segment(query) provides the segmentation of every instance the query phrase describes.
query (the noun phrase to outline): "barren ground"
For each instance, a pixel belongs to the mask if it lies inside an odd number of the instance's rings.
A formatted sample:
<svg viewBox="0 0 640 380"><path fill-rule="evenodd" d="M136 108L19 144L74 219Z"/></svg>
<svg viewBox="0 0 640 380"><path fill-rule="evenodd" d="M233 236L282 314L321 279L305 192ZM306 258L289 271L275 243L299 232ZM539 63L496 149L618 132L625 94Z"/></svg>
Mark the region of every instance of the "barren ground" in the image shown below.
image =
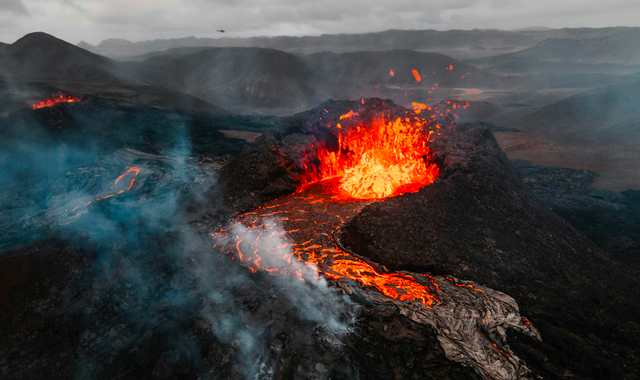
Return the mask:
<svg viewBox="0 0 640 380"><path fill-rule="evenodd" d="M538 165L590 170L599 174L593 186L597 188L615 191L621 191L629 189L640 190L640 166L633 164L640 161L640 147L606 142L585 141L576 139L571 140L520 132L496 132L495 135L501 148L505 151L510 159L521 159L528 160Z"/></svg>

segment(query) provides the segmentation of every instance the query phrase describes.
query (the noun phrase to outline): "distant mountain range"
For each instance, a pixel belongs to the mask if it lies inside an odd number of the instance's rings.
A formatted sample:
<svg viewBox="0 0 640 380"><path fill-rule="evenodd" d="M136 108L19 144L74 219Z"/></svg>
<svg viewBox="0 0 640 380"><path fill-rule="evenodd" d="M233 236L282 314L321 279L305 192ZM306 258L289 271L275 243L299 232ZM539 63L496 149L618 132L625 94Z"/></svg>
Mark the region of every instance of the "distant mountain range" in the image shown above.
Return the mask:
<svg viewBox="0 0 640 380"><path fill-rule="evenodd" d="M566 63L574 64L580 64L586 68L589 64L603 66L609 64L617 65L619 69L625 66L640 66L640 29L632 28L614 34L592 38L553 38L547 39L529 48L517 52L472 60L470 63L484 67L489 67L518 72L528 72L543 63L549 69L553 70L552 64L566 67Z"/></svg>
<svg viewBox="0 0 640 380"><path fill-rule="evenodd" d="M640 74L627 77L627 83L618 84L591 89L573 96L565 98L546 106L523 112L505 114L496 116L492 121L500 125L517 125L521 130L552 135L576 136L583 138L599 140L603 139L626 143L640 142L640 83Z"/></svg>
<svg viewBox="0 0 640 380"><path fill-rule="evenodd" d="M162 55L145 60L137 66L136 77L141 81L178 89L224 107L277 108L285 108L298 109L312 106L330 97L336 84L335 78L331 78L323 71L314 69L307 60L291 54L272 49L250 48L209 48L192 54L172 55Z"/></svg>
<svg viewBox="0 0 640 380"><path fill-rule="evenodd" d="M574 39L584 39L610 36L640 28L615 27L617 28L604 28L544 29L503 31L499 30L453 30L447 31L425 30L390 30L376 33L356 34L343 34L297 37L281 36L277 37L229 38L201 38L191 37L175 39L159 39L147 41L133 42L122 39L107 39L94 46L83 41L78 46L98 54L118 59L124 59L154 52L183 47L253 47L270 48L288 52L308 54L329 51L339 53L361 51L381 51L395 49L407 49L419 51L440 53L459 59L478 58L522 50L536 45L549 38Z"/></svg>
<svg viewBox="0 0 640 380"><path fill-rule="evenodd" d="M0 72L6 80L22 82L56 83L76 83L85 86L129 86L165 88L184 93L225 108L240 112L265 109L283 109L285 113L312 107L327 99L350 99L375 95L386 96L392 91L403 92L458 86L496 87L500 77L444 55L406 50L397 50L345 53L294 54L274 49L237 47L218 48L196 47L176 48L148 55L147 59L129 62L116 61L90 52L49 35L40 32L27 35L11 45L0 47ZM411 70L418 70L422 81L417 81Z"/></svg>
<svg viewBox="0 0 640 380"><path fill-rule="evenodd" d="M42 32L28 34L11 45L0 44L0 79L6 82L45 83L60 88L166 107L176 102L192 109L225 112L220 107L238 113L257 112L288 114L312 107L327 99L354 99L369 97L389 98L406 105L413 100L436 102L473 93L478 95L468 100L496 99L496 106L508 106L515 104L524 105L517 120L509 117L507 122L535 124L545 119L550 127L563 118L552 121L540 113L523 120L539 106L549 107L566 97L594 88L619 85L622 93L632 95L637 77L629 73L640 72L640 28L605 28L601 29L571 29L510 32L491 30L435 32L431 31L391 31L359 35L328 35L316 37L290 37L210 40L193 38L135 43L124 40L107 40L98 45L102 50L139 52L145 49L157 49L134 57L129 61L118 61L90 52L84 48L98 48L85 43L75 46ZM463 61L438 53L417 50L424 49L476 49L491 47L493 52L534 43L519 52ZM158 50L176 44L197 44L202 43L288 45L287 51L263 47L225 47L187 46ZM574 111L588 116L594 108L577 99ZM325 50L331 48L335 50L306 54L291 51ZM550 108L545 111L556 116L560 109ZM635 111L628 106L624 112L635 116ZM632 118L615 125L630 125ZM364 51L348 51L358 46ZM409 45L415 49L397 48ZM417 71L420 81L411 73ZM580 107L592 107L580 112Z"/></svg>

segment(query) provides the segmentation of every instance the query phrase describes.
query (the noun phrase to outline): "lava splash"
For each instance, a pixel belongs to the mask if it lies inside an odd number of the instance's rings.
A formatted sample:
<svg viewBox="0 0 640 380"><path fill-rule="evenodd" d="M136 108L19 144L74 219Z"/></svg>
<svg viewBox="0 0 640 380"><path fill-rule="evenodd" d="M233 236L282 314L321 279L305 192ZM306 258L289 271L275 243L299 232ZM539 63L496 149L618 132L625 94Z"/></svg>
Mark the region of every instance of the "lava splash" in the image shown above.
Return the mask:
<svg viewBox="0 0 640 380"><path fill-rule="evenodd" d="M339 178L337 192L345 199L383 199L409 192L413 192L432 183L439 176L440 169L433 161L433 155L427 144L433 131L425 132L425 122L417 119L399 118L388 120L383 116L375 117L365 125L357 119L358 114L352 111L341 116L340 120L354 118L354 122L346 128L338 122L333 129L338 141L337 147L329 148L324 142L318 145L314 155L319 159L319 164L305 164L306 172L302 180L303 186L320 181Z"/></svg>
<svg viewBox="0 0 640 380"><path fill-rule="evenodd" d="M57 94L59 95L54 95L46 99L37 102L31 105L31 109L38 109L46 107L50 107L60 103L70 103L82 101L82 97L76 97L71 95L67 95Z"/></svg>

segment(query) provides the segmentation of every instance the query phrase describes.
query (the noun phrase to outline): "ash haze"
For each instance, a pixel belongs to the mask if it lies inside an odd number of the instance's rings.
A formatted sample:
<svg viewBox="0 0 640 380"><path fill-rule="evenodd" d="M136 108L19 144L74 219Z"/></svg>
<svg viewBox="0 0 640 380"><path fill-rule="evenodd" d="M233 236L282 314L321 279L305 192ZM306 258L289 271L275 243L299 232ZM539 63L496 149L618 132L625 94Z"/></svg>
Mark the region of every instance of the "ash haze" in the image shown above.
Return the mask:
<svg viewBox="0 0 640 380"><path fill-rule="evenodd" d="M517 29L543 26L552 28L579 27L640 26L640 3L636 0L613 0L606 2L594 0L539 1L509 0L466 0L434 1L408 0L400 1L376 0L357 0L351 1L329 0L318 2L291 0L277 0L266 2L258 0L63 0L0 0L0 42L11 43L32 31L43 31L73 43L84 41L94 44L108 38L122 38L134 41L192 36L203 37L221 36L215 29L224 29L226 37L241 37L291 35L291 36L373 32L391 29Z"/></svg>

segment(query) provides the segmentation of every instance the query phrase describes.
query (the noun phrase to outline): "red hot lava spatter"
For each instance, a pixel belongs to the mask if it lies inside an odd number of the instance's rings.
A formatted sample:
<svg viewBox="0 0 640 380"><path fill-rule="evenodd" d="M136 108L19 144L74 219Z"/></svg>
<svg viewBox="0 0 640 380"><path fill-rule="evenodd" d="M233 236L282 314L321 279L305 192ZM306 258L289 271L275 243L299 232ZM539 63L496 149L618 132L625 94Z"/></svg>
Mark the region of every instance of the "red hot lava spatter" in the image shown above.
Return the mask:
<svg viewBox="0 0 640 380"><path fill-rule="evenodd" d="M68 103L79 102L83 98L70 95L66 95L58 94L59 95L54 95L44 100L35 103L31 105L31 109L37 109L46 107L50 107L57 104L62 103Z"/></svg>
<svg viewBox="0 0 640 380"><path fill-rule="evenodd" d="M328 149L324 143L320 143L308 157L317 157L318 165L313 158L304 164L305 173L302 178L302 190L308 185L316 182L337 179L338 183L335 193L345 199L382 199L409 192L413 192L432 183L439 174L440 168L431 161L432 155L428 146L433 130L425 130L426 121L418 116L418 112L410 117L390 119L383 114L368 121L366 125L361 125L358 114L351 111L340 117L335 127L329 126L337 137L338 145L336 149ZM349 122L349 128L340 124Z"/></svg>

